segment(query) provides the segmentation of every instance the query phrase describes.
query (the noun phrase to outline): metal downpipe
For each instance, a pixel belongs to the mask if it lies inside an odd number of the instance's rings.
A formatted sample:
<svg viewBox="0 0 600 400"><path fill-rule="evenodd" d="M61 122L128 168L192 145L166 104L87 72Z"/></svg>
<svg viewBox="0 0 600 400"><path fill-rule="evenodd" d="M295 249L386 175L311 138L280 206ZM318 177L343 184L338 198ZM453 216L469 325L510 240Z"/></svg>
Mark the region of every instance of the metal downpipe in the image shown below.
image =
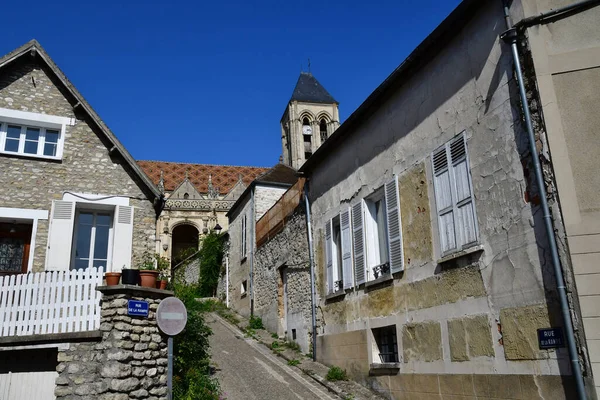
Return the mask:
<svg viewBox="0 0 600 400"><path fill-rule="evenodd" d="M567 345L573 374L577 389L578 399L583 400L587 399L575 341L575 337L571 317L563 274L559 258L552 220L547 200L547 194L535 141L534 133L525 88L517 45L517 30L511 26L508 5L503 1L504 12L508 31L502 35L503 40L510 44L514 61L518 85L525 121L534 168L536 180L540 196L545 226L551 253L551 257L555 275L562 317L566 333Z"/></svg>
<svg viewBox="0 0 600 400"><path fill-rule="evenodd" d="M312 357L313 361L316 361L316 354L317 356L316 347L316 305L315 300L316 296L315 291L314 257L313 239L312 235L311 222L310 205L308 196L307 186L305 182L304 188L305 210L306 221L309 252L310 268L311 297L312 331Z"/></svg>

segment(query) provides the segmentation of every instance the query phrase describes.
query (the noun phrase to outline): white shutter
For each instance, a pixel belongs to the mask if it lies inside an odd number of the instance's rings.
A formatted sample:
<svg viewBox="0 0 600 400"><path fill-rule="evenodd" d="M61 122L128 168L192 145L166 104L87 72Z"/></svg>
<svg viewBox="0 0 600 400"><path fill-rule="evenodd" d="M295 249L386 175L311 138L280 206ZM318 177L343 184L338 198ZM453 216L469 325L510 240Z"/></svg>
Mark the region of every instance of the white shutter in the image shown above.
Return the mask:
<svg viewBox="0 0 600 400"><path fill-rule="evenodd" d="M456 234L452 192L452 183L446 146L443 148L433 153L432 159L434 175L434 186L437 210L438 214L438 227L440 235L440 245L442 254L456 248Z"/></svg>
<svg viewBox="0 0 600 400"><path fill-rule="evenodd" d="M241 256L242 258L246 257L246 227L247 223L246 216L245 214L242 218L241 225L242 225L241 230Z"/></svg>
<svg viewBox="0 0 600 400"><path fill-rule="evenodd" d="M332 235L332 220L328 220L325 227L326 255L327 293L332 293L334 288L333 273L333 265L332 248L333 244Z"/></svg>
<svg viewBox="0 0 600 400"><path fill-rule="evenodd" d="M389 256L391 272L394 273L404 270L403 244L402 239L402 231L400 209L400 205L398 185L398 181L397 176L394 175L393 179L389 182L385 184L385 197L387 221L387 228L389 251Z"/></svg>
<svg viewBox="0 0 600 400"><path fill-rule="evenodd" d="M457 242L462 246L475 242L477 239L477 234L475 220L475 212L473 204L471 184L466 145L464 136L461 136L449 144L449 148L455 185L455 206L457 233Z"/></svg>
<svg viewBox="0 0 600 400"><path fill-rule="evenodd" d="M114 221L114 228L112 262L110 271L114 272L118 272L125 268L131 268L131 267L133 232L133 217L134 209L130 206L117 206L116 209Z"/></svg>
<svg viewBox="0 0 600 400"><path fill-rule="evenodd" d="M365 246L364 219L364 202L361 198L359 202L352 206L352 219L353 241L354 265L354 272L356 285L359 285L365 282L366 273Z"/></svg>
<svg viewBox="0 0 600 400"><path fill-rule="evenodd" d="M58 200L53 201L49 231L47 257L46 262L46 270L69 270L71 261L74 220L75 218L75 202Z"/></svg>
<svg viewBox="0 0 600 400"><path fill-rule="evenodd" d="M346 289L353 287L354 283L354 277L352 265L352 250L350 218L351 212L349 208L340 213L341 243L342 261L343 283L343 288Z"/></svg>

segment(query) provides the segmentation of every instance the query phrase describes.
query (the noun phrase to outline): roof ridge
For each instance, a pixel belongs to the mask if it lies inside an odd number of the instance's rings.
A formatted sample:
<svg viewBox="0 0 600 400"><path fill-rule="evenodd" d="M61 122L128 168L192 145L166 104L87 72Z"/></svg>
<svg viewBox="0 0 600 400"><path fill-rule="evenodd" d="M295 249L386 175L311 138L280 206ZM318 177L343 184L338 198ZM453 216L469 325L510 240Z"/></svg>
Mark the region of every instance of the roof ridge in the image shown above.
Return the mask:
<svg viewBox="0 0 600 400"><path fill-rule="evenodd" d="M200 165L203 166L226 167L244 168L269 169L272 167L253 166L243 165L216 164L195 163L183 162L172 161L152 160L136 160L136 162L156 162L174 164Z"/></svg>

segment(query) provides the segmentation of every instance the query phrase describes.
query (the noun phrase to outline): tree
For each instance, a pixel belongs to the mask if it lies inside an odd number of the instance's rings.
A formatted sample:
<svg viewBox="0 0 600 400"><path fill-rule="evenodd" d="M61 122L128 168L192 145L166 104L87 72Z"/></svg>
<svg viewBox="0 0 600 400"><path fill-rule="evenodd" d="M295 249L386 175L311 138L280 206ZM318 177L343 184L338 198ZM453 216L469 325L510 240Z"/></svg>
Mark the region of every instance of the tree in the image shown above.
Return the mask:
<svg viewBox="0 0 600 400"><path fill-rule="evenodd" d="M223 260L224 246L224 242L221 235L211 232L203 238L201 245L201 249L199 253L200 266L199 267L199 284L200 294L205 297L216 296L216 292L222 264Z"/></svg>

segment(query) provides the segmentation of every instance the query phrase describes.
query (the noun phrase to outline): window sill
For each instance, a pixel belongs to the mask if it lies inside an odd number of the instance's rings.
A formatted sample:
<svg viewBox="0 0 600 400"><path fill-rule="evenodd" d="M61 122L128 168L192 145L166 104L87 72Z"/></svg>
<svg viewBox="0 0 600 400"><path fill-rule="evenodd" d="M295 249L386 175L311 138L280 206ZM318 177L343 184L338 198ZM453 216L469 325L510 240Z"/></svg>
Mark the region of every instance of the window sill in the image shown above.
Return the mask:
<svg viewBox="0 0 600 400"><path fill-rule="evenodd" d="M0 155L7 156L11 156L16 158L35 159L39 160L50 161L61 162L62 158L61 157L32 154L13 152L0 150Z"/></svg>
<svg viewBox="0 0 600 400"><path fill-rule="evenodd" d="M325 298L326 301L332 301L330 300L340 299L344 297L345 297L346 292L344 290L340 290L340 291L328 294Z"/></svg>
<svg viewBox="0 0 600 400"><path fill-rule="evenodd" d="M246 262L247 260L247 256L244 256L240 261L241 264Z"/></svg>
<svg viewBox="0 0 600 400"><path fill-rule="evenodd" d="M240 298L242 299L246 297L247 297L247 293L242 293L244 294L241 294Z"/></svg>
<svg viewBox="0 0 600 400"><path fill-rule="evenodd" d="M483 245L477 245L470 247L447 255L437 260L437 264L442 264L449 261L454 260L461 257L476 253L482 252L485 250L484 249Z"/></svg>
<svg viewBox="0 0 600 400"><path fill-rule="evenodd" d="M388 282L393 280L393 276L390 272L376 279L369 281L365 282L365 288L369 288Z"/></svg>
<svg viewBox="0 0 600 400"><path fill-rule="evenodd" d="M401 364L399 363L370 363L369 376L390 375L397 375L399 372Z"/></svg>

